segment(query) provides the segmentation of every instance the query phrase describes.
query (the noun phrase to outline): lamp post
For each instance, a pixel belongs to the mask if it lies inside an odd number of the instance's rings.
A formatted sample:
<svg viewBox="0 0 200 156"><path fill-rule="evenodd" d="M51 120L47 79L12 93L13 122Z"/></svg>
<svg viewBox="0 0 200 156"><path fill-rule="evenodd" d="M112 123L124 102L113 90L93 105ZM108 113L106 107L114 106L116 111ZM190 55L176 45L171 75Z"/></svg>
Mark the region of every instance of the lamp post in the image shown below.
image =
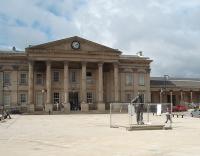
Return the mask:
<svg viewBox="0 0 200 156"><path fill-rule="evenodd" d="M165 98L167 94L166 95L167 83L168 78L169 80L169 75L164 75L164 93L165 97L164 95Z"/></svg>

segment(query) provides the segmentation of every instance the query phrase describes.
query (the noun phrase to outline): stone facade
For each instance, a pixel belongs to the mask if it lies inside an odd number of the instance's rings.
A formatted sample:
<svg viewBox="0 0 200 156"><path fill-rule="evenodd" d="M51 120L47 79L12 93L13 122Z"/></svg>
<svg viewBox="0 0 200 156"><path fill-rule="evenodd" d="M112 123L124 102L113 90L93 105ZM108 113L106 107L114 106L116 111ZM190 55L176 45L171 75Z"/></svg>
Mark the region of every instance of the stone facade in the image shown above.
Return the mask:
<svg viewBox="0 0 200 156"><path fill-rule="evenodd" d="M136 55L123 55L119 50L110 48L76 36L70 38L64 39L26 48L24 52L5 52L0 54L0 78L1 82L0 99L1 105L7 106L12 108L17 107L26 111L32 112L37 111L44 111L61 110L67 113L68 112L77 110L86 111L86 112L92 110L105 111L105 109L109 109L109 102L127 102L140 92L144 93L146 102L150 102L150 64L152 61L148 58Z"/></svg>

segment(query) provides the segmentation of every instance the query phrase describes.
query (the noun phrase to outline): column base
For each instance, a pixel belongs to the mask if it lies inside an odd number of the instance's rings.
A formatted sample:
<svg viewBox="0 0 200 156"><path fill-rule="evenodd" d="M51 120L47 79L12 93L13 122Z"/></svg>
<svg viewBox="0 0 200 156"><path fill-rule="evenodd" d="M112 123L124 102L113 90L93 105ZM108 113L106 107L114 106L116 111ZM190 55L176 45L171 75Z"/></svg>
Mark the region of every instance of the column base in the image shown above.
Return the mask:
<svg viewBox="0 0 200 156"><path fill-rule="evenodd" d="M51 104L46 104L45 107L45 112L52 112L53 110L53 105Z"/></svg>
<svg viewBox="0 0 200 156"><path fill-rule="evenodd" d="M105 110L105 103L101 102L100 101L97 105L97 110L101 112L104 112Z"/></svg>
<svg viewBox="0 0 200 156"><path fill-rule="evenodd" d="M81 111L84 112L88 112L89 110L89 104L84 102L82 102L81 105Z"/></svg>
<svg viewBox="0 0 200 156"><path fill-rule="evenodd" d="M28 108L28 112L34 112L35 111L35 107L34 104L29 104Z"/></svg>
<svg viewBox="0 0 200 156"><path fill-rule="evenodd" d="M64 103L64 111L65 113L69 113L70 111L70 103Z"/></svg>

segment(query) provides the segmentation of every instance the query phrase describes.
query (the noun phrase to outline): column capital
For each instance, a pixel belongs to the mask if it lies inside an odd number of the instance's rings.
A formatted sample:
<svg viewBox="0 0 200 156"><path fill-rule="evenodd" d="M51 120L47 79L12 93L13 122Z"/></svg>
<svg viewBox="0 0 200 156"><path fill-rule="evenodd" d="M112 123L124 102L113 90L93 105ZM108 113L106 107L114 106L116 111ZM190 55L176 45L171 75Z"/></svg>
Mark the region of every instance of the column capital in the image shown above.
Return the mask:
<svg viewBox="0 0 200 156"><path fill-rule="evenodd" d="M46 65L51 65L51 61L49 60L47 60L46 63Z"/></svg>
<svg viewBox="0 0 200 156"><path fill-rule="evenodd" d="M83 61L81 62L82 66L86 66L87 62L85 61Z"/></svg>
<svg viewBox="0 0 200 156"><path fill-rule="evenodd" d="M149 68L144 70L146 70L146 73L150 73L151 71L151 69Z"/></svg>
<svg viewBox="0 0 200 156"><path fill-rule="evenodd" d="M29 60L28 63L31 65L33 65L34 61L33 60Z"/></svg>
<svg viewBox="0 0 200 156"><path fill-rule="evenodd" d="M115 62L113 63L114 67L114 68L118 68L119 64L119 62Z"/></svg>
<svg viewBox="0 0 200 156"><path fill-rule="evenodd" d="M104 62L98 62L98 66L100 67L103 66Z"/></svg>
<svg viewBox="0 0 200 156"><path fill-rule="evenodd" d="M69 65L69 61L64 61L64 65Z"/></svg>

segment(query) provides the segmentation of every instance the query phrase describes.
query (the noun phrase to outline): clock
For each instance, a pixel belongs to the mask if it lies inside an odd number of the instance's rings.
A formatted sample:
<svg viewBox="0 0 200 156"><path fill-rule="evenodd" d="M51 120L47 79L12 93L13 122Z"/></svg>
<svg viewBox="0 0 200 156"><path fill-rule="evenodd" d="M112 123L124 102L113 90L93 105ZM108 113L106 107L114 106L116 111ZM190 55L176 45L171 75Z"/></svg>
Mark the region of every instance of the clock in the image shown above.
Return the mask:
<svg viewBox="0 0 200 156"><path fill-rule="evenodd" d="M74 49L80 49L80 43L78 41L74 41L71 43L71 47Z"/></svg>

